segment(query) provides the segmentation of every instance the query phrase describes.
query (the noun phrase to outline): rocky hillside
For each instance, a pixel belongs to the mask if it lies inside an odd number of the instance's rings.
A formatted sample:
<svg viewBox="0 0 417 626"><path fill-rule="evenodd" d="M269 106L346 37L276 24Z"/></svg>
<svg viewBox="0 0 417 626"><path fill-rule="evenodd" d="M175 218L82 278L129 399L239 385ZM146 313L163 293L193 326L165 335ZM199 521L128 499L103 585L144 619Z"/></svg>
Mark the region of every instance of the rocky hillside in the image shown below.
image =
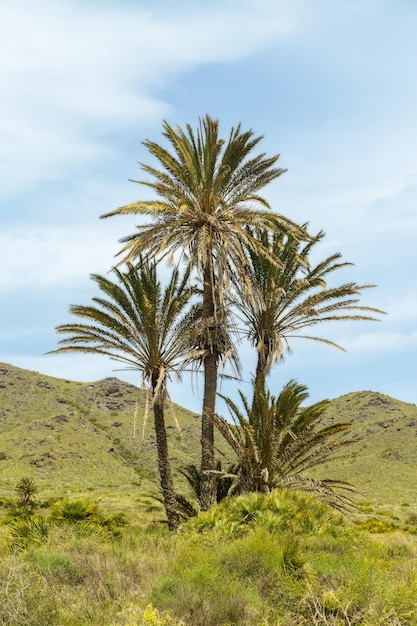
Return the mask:
<svg viewBox="0 0 417 626"><path fill-rule="evenodd" d="M146 392L115 378L109 378L91 383L81 383L50 377L6 364L0 364L0 499L13 498L16 482L24 476L32 476L45 498L79 495L87 495L124 502L153 504L148 494L158 495L155 440L153 433L151 408L147 409ZM337 478L351 482L361 491L361 499L374 514L404 518L417 513L417 496L415 485L417 466L417 407L375 392L366 391L349 394L333 400L327 414L328 421L351 422L353 435L359 442L346 449L348 456L320 469L321 477ZM167 402L166 411L168 437L177 488L184 493L188 487L178 470L185 465L199 460L200 422L198 416L177 405ZM218 446L227 454L227 448L217 436Z"/></svg>

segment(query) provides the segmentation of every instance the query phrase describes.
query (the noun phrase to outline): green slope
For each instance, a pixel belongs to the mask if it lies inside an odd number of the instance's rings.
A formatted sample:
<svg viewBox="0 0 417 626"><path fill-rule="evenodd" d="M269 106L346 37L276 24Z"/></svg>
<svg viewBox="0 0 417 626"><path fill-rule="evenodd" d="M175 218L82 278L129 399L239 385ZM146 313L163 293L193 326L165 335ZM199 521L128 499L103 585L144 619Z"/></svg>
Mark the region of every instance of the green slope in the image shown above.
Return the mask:
<svg viewBox="0 0 417 626"><path fill-rule="evenodd" d="M153 422L152 407L146 408L146 392L124 382L111 378L92 383L80 383L50 377L6 364L0 364L0 498L9 499L14 497L14 488L20 477L29 476L35 480L42 498L82 495L103 499L152 503L144 494L158 495L156 447L152 426ZM198 416L167 401L166 412L168 437L178 490L184 492L187 488L177 468L193 461L198 462L200 427Z"/></svg>
<svg viewBox="0 0 417 626"><path fill-rule="evenodd" d="M73 495L86 495L102 501L112 501L135 510L141 506L152 509L154 502L147 496L159 494L153 419L151 407L146 408L146 392L113 377L91 383L81 383L50 377L6 364L0 364L0 499L12 499L17 481L24 476L33 477L43 499ZM417 471L417 407L375 392L357 392L333 400L327 412L327 421L352 422L352 434L359 441L347 449L347 456L320 469L320 476L350 481L361 491L361 500L370 504L368 510L372 513L405 519L417 512L417 493L415 486ZM175 404L166 402L167 431L176 487L179 492L187 493L187 485L178 470L190 462L199 463L200 441L200 417ZM217 441L222 453L228 452L226 446L217 435Z"/></svg>
<svg viewBox="0 0 417 626"><path fill-rule="evenodd" d="M369 391L348 394L333 400L327 412L327 419L331 421L350 422L352 426L350 434L360 440L347 450L347 457L323 468L319 474L352 482L363 494L364 500L368 500L375 512L386 512L402 518L417 510L417 491L416 487L417 469L417 409L416 405L406 403L383 394Z"/></svg>

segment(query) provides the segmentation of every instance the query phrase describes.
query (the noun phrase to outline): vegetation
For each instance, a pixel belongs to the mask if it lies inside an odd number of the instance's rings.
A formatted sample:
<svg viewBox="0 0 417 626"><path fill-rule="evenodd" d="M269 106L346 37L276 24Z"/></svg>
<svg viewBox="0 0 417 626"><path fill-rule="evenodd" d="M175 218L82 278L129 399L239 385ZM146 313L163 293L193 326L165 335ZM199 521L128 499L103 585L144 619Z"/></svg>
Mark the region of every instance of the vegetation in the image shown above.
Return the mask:
<svg viewBox="0 0 417 626"><path fill-rule="evenodd" d="M200 505L206 510L214 500L214 488L207 470L214 470L214 439L213 426L219 361L229 355L232 345L227 334L227 292L232 268L241 279L241 287L248 296L250 285L247 280L247 251L252 250L270 257L270 253L245 226L290 232L296 236L303 234L302 229L283 216L253 207L269 208L269 204L258 192L285 171L274 167L280 155L268 157L263 154L253 157L252 153L262 138L254 136L252 131L243 132L240 125L232 129L228 141L219 138L219 123L207 116L200 123L196 133L190 126L175 129L165 122L163 135L169 143L172 152L149 140L143 143L162 169L142 164L143 171L152 177L151 181L137 181L153 190L157 198L126 205L102 217L119 214L150 215L155 219L152 223L137 227L139 231L124 239L123 260L130 262L145 252L156 258L177 253L187 260L188 268L195 270L202 286L202 318L194 339L196 354L204 369L204 383L202 417L202 444L201 467L204 477Z"/></svg>
<svg viewBox="0 0 417 626"><path fill-rule="evenodd" d="M240 468L238 463L229 464L224 471L221 459L217 459L214 470L212 471L215 487L215 495L216 503L220 503L225 498L232 493L237 493L236 478ZM198 501L200 501L201 493L203 482L203 475L200 469L195 464L187 464L180 472L186 479Z"/></svg>
<svg viewBox="0 0 417 626"><path fill-rule="evenodd" d="M306 329L329 322L354 321L377 321L375 317L369 314L384 314L379 309L359 305L359 298L362 291L373 286L350 283L329 287L327 284L328 276L337 270L352 265L347 262L342 262L340 253L335 253L315 265L311 264L311 255L315 252L314 248L324 237L323 231L306 241L301 241L293 236L278 232L271 233L263 230L252 233L269 252L270 257L255 250L248 250L249 265L246 269L249 275L252 286L251 297L242 297L242 292L239 288L239 278L236 274L233 281L236 288L232 296L232 301L243 323L242 334L247 337L257 352L257 362L255 375L254 390L263 384L273 365L283 360L285 353L290 351L290 339L298 337L324 343L342 350L341 346L325 338L314 336L299 335Z"/></svg>
<svg viewBox="0 0 417 626"><path fill-rule="evenodd" d="M311 269L309 256L312 246L322 238L323 232L312 238L303 226L297 226L284 217L269 211L269 204L259 192L284 171L275 167L279 156L251 155L262 138L233 127L227 142L219 137L219 123L206 115L195 132L190 126L174 129L165 122L164 131L170 150L150 141L144 144L162 169L142 164L142 168L152 179L141 183L152 189L157 198L127 205L103 216L122 214L145 214L154 217L153 223L138 226L138 231L124 239L125 245L121 252L128 267L125 273L115 269L120 285L99 276L92 277L111 300L93 298L98 306L72 306L70 312L93 323L59 325L56 332L67 335L56 352L81 352L106 355L140 370L151 386L161 485L169 527L175 531L180 521L169 459L164 414L166 379L170 370L179 371L190 363L203 365L204 375L201 445L201 466L198 495L201 510L207 510L215 501L219 481L215 479L214 424L218 427L236 453L235 437L215 412L219 364L232 356L238 371L238 361L230 333L236 308L246 322L245 334L257 348L258 356L251 413L247 425L255 430L273 428L273 420L254 413L261 410L266 376L274 363L283 357L283 342L302 328L326 321L375 319L362 313L380 310L359 306L357 296L366 287L352 283L328 289L323 277L346 264L340 262L340 254L335 254ZM259 460L259 448L250 455L258 469L241 468L240 487L259 489L262 481L269 490L268 466ZM155 265L167 256L178 264L162 298ZM201 305L178 319L194 292L186 283L197 278L200 282ZM289 424L294 416L281 414L275 417L275 424ZM245 428L245 450L255 449ZM186 271L179 286L179 266L185 259ZM150 254L151 261L143 262L142 254ZM286 464L275 460L275 466ZM292 430L291 438L298 437Z"/></svg>
<svg viewBox="0 0 417 626"><path fill-rule="evenodd" d="M95 382L83 383L50 377L6 364L0 364L0 382L2 395L0 449L5 450L5 458L0 461L0 519L16 506L16 485L22 476L31 478L38 488L36 511L59 499L94 498L110 514L113 510L124 511L132 523L146 523L164 518L164 510L153 497L159 495L156 442L152 420L145 421L147 392L113 377ZM391 522L400 527L417 524L409 521L417 512L417 496L414 488L417 453L414 434L417 427L417 407L375 392L364 391L346 395L330 401L323 415L322 426L340 422L352 424L346 435L358 442L345 449L348 454L336 455L329 466L325 464L312 469L307 475L319 479L329 477L356 485L359 493L358 502L364 514ZM165 406L167 436L176 491L191 499L193 493L180 470L191 464L199 466L200 427L199 416L166 400ZM219 436L216 445L222 464L221 472L229 473L230 446Z"/></svg>
<svg viewBox="0 0 417 626"><path fill-rule="evenodd" d="M417 551L416 535L393 532L378 534L359 529L329 507L313 498L283 490L268 494L248 494L228 499L183 526L177 535L168 534L161 527L128 526L117 537L81 532L82 526L51 524L45 541L31 541L24 550L10 551L8 528L0 545L0 621L4 624L24 626L76 626L93 625L136 626L151 625L224 626L235 624L250 626L316 626L349 624L353 626L413 626L417 624L415 600L417 585L415 570Z"/></svg>
<svg viewBox="0 0 417 626"><path fill-rule="evenodd" d="M15 488L15 490L18 496L17 505L21 507L27 511L31 511L36 505L35 497L38 491L38 489L33 479L28 477L24 477L20 479Z"/></svg>

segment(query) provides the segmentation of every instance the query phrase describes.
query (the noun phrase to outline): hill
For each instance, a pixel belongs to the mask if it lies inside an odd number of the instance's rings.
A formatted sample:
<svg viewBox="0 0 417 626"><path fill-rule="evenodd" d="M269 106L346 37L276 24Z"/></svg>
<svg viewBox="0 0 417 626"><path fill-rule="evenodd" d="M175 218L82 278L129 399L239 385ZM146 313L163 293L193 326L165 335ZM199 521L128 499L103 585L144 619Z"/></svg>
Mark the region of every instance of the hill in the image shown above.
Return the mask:
<svg viewBox="0 0 417 626"><path fill-rule="evenodd" d="M14 498L14 486L21 477L28 476L35 480L42 498L87 496L125 506L128 500L132 508L155 509L155 503L148 495L159 495L157 475L156 446L153 430L152 407L147 408L146 392L115 378L109 378L91 383L81 383L51 377L5 364L0 364L0 498ZM185 488L183 477L178 473L178 468L192 462L198 462L200 433L200 421L198 416L168 401L166 407L167 432L176 482Z"/></svg>
<svg viewBox="0 0 417 626"><path fill-rule="evenodd" d="M363 391L348 394L333 400L327 414L327 421L348 422L352 424L350 435L360 440L348 449L347 457L323 468L321 474L349 481L355 485L363 494L364 500L368 500L374 512L402 518L417 514L417 492L415 483L417 463L417 405L402 402L383 394L369 391Z"/></svg>
<svg viewBox="0 0 417 626"><path fill-rule="evenodd" d="M12 499L17 481L24 476L33 477L43 499L84 495L132 510L160 511L151 496L159 494L152 409L146 410L146 392L116 378L110 378L90 383L82 383L50 377L6 364L0 364L0 499ZM359 441L348 449L346 457L321 468L320 476L350 481L361 491L364 508L370 513L404 519L417 513L417 495L414 482L417 463L417 407L375 392L366 391L349 394L333 400L327 412L327 421L347 421L352 423L352 434ZM191 462L199 463L200 416L168 401L166 407L167 429L175 482L179 491L184 493L188 488L178 469ZM217 442L222 451L226 451L226 446L218 435Z"/></svg>

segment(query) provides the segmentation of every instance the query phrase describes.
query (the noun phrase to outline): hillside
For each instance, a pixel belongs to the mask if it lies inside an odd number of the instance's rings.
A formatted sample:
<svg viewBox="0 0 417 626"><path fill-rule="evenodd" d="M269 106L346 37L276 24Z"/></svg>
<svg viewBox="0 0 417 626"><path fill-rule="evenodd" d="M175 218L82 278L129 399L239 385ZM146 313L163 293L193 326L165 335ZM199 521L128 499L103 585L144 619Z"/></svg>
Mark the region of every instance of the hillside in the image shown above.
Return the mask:
<svg viewBox="0 0 417 626"><path fill-rule="evenodd" d="M368 500L375 512L390 513L401 518L417 513L417 492L415 484L417 465L417 409L416 405L403 402L377 392L364 391L347 394L332 401L328 414L328 421L348 422L352 423L351 434L360 440L347 450L348 457L336 462L330 467L324 467L321 473L334 478L339 478L353 483L364 495L364 500Z"/></svg>
<svg viewBox="0 0 417 626"><path fill-rule="evenodd" d="M156 503L148 496L158 494L155 438L153 434L151 407L145 427L146 392L113 377L91 383L81 383L50 377L6 364L0 364L0 499L13 498L16 482L23 476L33 477L43 498L84 495L130 508L152 511ZM357 392L332 400L327 417L328 421L347 421L352 423L352 434L360 440L346 451L348 456L320 469L320 476L345 480L353 483L361 492L361 500L369 512L402 518L417 514L417 496L414 483L417 464L417 407L375 392ZM199 459L200 422L198 416L175 404L167 402L166 411L168 437L176 485L180 492L187 492L187 486L178 469ZM217 436L217 442L224 452L227 448Z"/></svg>
<svg viewBox="0 0 417 626"><path fill-rule="evenodd" d="M153 422L152 407L148 409L146 423L146 392L115 378L109 378L91 383L80 383L55 378L18 368L8 364L0 364L0 498L14 498L14 485L24 475L34 479L43 498L62 496L86 495L100 499L141 504L152 510L156 503L147 494L158 495L156 447L152 426ZM184 480L176 469L193 461L198 462L200 427L198 416L168 401L166 411L167 431L176 481L185 490Z"/></svg>

